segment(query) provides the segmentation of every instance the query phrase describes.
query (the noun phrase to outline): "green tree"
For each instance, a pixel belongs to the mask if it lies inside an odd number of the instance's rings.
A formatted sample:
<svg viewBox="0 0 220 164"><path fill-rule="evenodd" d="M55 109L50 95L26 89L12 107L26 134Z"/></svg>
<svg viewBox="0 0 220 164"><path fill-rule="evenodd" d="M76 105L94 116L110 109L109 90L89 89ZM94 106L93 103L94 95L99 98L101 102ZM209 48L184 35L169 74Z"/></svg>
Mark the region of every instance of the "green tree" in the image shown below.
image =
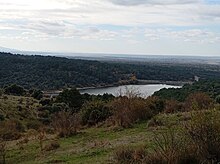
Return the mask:
<svg viewBox="0 0 220 164"><path fill-rule="evenodd" d="M43 96L43 92L40 90L33 90L33 93L32 91L31 97L36 98L34 99L40 100Z"/></svg>
<svg viewBox="0 0 220 164"><path fill-rule="evenodd" d="M4 92L3 93L3 89L0 89L0 98L2 96Z"/></svg>
<svg viewBox="0 0 220 164"><path fill-rule="evenodd" d="M96 124L99 122L105 121L110 115L111 117L111 112L107 105L104 101L98 100L93 100L84 104L82 109L81 111L81 115L83 124L95 125Z"/></svg>
<svg viewBox="0 0 220 164"><path fill-rule="evenodd" d="M220 95L218 95L215 100L216 102L220 104Z"/></svg>
<svg viewBox="0 0 220 164"><path fill-rule="evenodd" d="M5 93L8 94L19 96L21 96L25 95L26 92L24 88L15 84L13 84L5 88Z"/></svg>
<svg viewBox="0 0 220 164"><path fill-rule="evenodd" d="M73 110L78 111L82 106L83 102L83 98L79 91L75 88L71 88L73 89L66 89L58 95L57 99L56 100L57 102L62 103L66 103L69 107L75 109Z"/></svg>

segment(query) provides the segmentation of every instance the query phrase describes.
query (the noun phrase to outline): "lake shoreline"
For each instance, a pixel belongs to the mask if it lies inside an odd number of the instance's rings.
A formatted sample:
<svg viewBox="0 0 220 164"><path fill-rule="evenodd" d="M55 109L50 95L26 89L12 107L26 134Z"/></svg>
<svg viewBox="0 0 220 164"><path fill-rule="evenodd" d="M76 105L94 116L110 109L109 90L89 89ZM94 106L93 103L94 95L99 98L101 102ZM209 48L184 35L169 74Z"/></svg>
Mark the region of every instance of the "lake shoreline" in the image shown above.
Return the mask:
<svg viewBox="0 0 220 164"><path fill-rule="evenodd" d="M159 89L168 88L180 88L183 86L160 84L144 84L140 85L136 84L127 84L129 85L124 85L111 87L99 88L95 88L82 90L78 91L82 94L97 95L112 94L112 95L117 97L120 95L124 95L129 90L136 93L137 92L139 96L145 98L154 94L154 92L161 90Z"/></svg>
<svg viewBox="0 0 220 164"><path fill-rule="evenodd" d="M159 85L159 84L163 85L167 85L182 86L186 84L191 84L194 82L188 81L168 81L152 80L137 80L135 81L129 82L122 84L118 84L120 83L115 84L99 86L88 87L76 88L79 92L82 92L87 90L98 89L106 88L117 87L129 85ZM59 95L63 90L56 90L52 91L53 90L49 91L43 91L44 95L45 96L49 97L54 96L55 96L55 97Z"/></svg>
<svg viewBox="0 0 220 164"><path fill-rule="evenodd" d="M133 83L135 82L123 84L118 84L106 85L102 86L88 87L77 88L77 90L82 91L84 90L95 89L107 88L114 87L129 85L149 85L147 84L155 85L159 84L166 85L171 85L182 86L186 84L190 84L190 85L194 83L190 81L168 81L152 80L137 80L137 82Z"/></svg>

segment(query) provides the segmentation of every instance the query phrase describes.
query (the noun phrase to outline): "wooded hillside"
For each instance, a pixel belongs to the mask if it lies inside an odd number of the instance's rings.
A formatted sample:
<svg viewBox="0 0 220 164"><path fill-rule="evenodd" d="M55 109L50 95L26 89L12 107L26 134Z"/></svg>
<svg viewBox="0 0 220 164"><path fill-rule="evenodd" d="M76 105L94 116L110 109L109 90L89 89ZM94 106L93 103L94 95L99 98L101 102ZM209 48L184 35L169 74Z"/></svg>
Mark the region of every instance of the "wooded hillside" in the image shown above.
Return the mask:
<svg viewBox="0 0 220 164"><path fill-rule="evenodd" d="M40 56L33 56L15 55L7 53L0 53L0 86L3 86L16 83L17 84L23 86L28 89L32 87L46 90L51 89L59 89L65 87L80 87L103 86L107 85L120 84L120 82L129 83L134 74L137 79L154 80L188 81L193 80L195 75L200 77L203 79L216 78L220 77L220 66L202 65L185 65L150 63L139 64L139 63L128 64L124 63L116 63L93 61L71 59L58 57Z"/></svg>

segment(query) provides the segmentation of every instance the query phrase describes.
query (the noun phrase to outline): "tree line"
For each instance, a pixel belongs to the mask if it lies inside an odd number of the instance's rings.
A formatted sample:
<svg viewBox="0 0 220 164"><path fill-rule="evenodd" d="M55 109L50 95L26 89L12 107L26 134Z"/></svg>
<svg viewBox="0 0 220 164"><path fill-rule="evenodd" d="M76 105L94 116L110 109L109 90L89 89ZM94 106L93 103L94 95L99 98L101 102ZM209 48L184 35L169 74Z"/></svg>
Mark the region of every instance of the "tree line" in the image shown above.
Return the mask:
<svg viewBox="0 0 220 164"><path fill-rule="evenodd" d="M84 87L127 84L138 82L134 79L152 80L175 81L193 81L195 75L198 76L202 79L211 79L220 77L220 66L202 65L185 65L150 63L131 63L133 64L125 63L117 63L93 61L81 60L47 56L36 56L38 55L29 56L6 53L0 53L0 86L3 86L16 83L28 89L33 88L45 90L77 87Z"/></svg>

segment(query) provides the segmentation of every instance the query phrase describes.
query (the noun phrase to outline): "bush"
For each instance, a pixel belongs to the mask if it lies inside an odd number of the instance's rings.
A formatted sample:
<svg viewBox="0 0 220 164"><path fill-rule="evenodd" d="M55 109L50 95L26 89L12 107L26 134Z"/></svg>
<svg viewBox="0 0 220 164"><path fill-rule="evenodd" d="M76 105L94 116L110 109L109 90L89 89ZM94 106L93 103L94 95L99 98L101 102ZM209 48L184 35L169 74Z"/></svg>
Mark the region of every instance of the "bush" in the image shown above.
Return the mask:
<svg viewBox="0 0 220 164"><path fill-rule="evenodd" d="M37 108L37 111L39 120L40 120L45 124L47 124L51 122L51 115L54 115L52 114L57 113L63 111L68 111L70 110L68 106L69 105L67 105L64 103L56 103L52 104L52 106L44 106Z"/></svg>
<svg viewBox="0 0 220 164"><path fill-rule="evenodd" d="M132 149L128 147L123 147L115 151L114 156L113 158L115 163L131 163L144 164L142 163L151 164L196 164L200 163L200 162L195 152L196 149L189 144L190 142L184 138L180 132L172 130L173 129L167 128L169 129L164 129L164 131L156 132L152 141L153 143L153 149L154 150L141 147L133 149Z"/></svg>
<svg viewBox="0 0 220 164"><path fill-rule="evenodd" d="M148 97L146 100L146 103L148 108L152 113L151 117L163 111L164 111L165 105L165 104L164 100L160 99L161 98L154 96L150 96L152 97Z"/></svg>
<svg viewBox="0 0 220 164"><path fill-rule="evenodd" d="M185 103L185 111L199 110L203 110L210 109L212 108L214 103L212 102L214 102L207 94L199 92L200 93L194 93L189 95L186 100Z"/></svg>
<svg viewBox="0 0 220 164"><path fill-rule="evenodd" d="M50 111L51 114L59 112L64 110L65 111L69 111L70 110L67 104L63 103L53 103L49 111Z"/></svg>
<svg viewBox="0 0 220 164"><path fill-rule="evenodd" d="M43 96L43 92L40 90L33 90L32 94L31 92L31 97L36 98L34 99L40 100Z"/></svg>
<svg viewBox="0 0 220 164"><path fill-rule="evenodd" d="M38 130L42 127L42 123L40 121L36 120L32 120L28 121L26 125L28 129L31 129Z"/></svg>
<svg viewBox="0 0 220 164"><path fill-rule="evenodd" d="M85 124L92 125L94 125L98 123L99 122L105 121L110 115L111 117L111 112L109 108L107 106L105 102L100 100L94 100L89 102L88 102L83 105L81 112L82 122L85 126Z"/></svg>
<svg viewBox="0 0 220 164"><path fill-rule="evenodd" d="M20 138L21 136L21 132L24 132L25 129L22 123L16 120L8 120L1 122L0 127L0 138L4 139L5 140L16 140Z"/></svg>
<svg viewBox="0 0 220 164"><path fill-rule="evenodd" d="M69 105L68 106L76 111L80 111L78 110L82 107L83 103L83 98L79 91L75 88L71 88L73 89L68 90L70 89L67 89L60 93L56 100L56 102L60 103L64 103Z"/></svg>
<svg viewBox="0 0 220 164"><path fill-rule="evenodd" d="M159 163L178 164L185 163L187 160L187 163L194 163L194 161L198 162L196 155L194 154L194 150L195 150L190 144L189 139L188 141L181 130L176 130L169 127L160 132L154 133L153 144L154 142L154 153L153 153L148 157L148 161L151 163Z"/></svg>
<svg viewBox="0 0 220 164"><path fill-rule="evenodd" d="M52 125L55 131L57 132L58 136L63 137L69 137L77 133L78 130L80 125L80 120L81 122L79 115L75 113L73 114L70 112L63 111L56 113L52 118Z"/></svg>
<svg viewBox="0 0 220 164"><path fill-rule="evenodd" d="M154 133L154 136L152 140L153 144L153 149L143 149L140 157L139 158L135 158L135 152L139 152L138 149L122 148L116 151L114 155L115 163L138 163L161 164L185 164L214 163L220 163L220 112L215 110L210 110L208 111L201 111L193 112L190 120L185 126L177 127L179 128L173 127L171 130L171 127L163 129ZM137 161L136 159L142 159L140 160Z"/></svg>
<svg viewBox="0 0 220 164"><path fill-rule="evenodd" d="M112 118L115 124L122 127L126 128L131 126L134 123L140 119L143 118L145 113L143 112L146 108L145 107L145 102L142 100L138 98L134 98L120 97L112 102L111 105L112 110L113 114Z"/></svg>
<svg viewBox="0 0 220 164"><path fill-rule="evenodd" d="M4 92L3 89L0 88L0 98L2 96Z"/></svg>
<svg viewBox="0 0 220 164"><path fill-rule="evenodd" d="M41 99L39 103L43 106L50 105L51 101L51 99L46 98L42 98L44 99Z"/></svg>
<svg viewBox="0 0 220 164"><path fill-rule="evenodd" d="M153 117L150 121L149 119L148 126L149 127L154 127L163 126L164 124L161 120L156 117Z"/></svg>
<svg viewBox="0 0 220 164"><path fill-rule="evenodd" d="M6 149L7 151L6 146L7 146L5 141L0 138L0 162L1 164L5 164L6 162Z"/></svg>
<svg viewBox="0 0 220 164"><path fill-rule="evenodd" d="M165 103L165 107L164 112L167 113L173 113L177 112L182 111L182 104L179 102L175 100L167 100Z"/></svg>
<svg viewBox="0 0 220 164"><path fill-rule="evenodd" d="M136 164L140 163L140 164L144 162L146 162L147 153L145 149L144 148L132 149L128 147L120 147L122 148L118 148L114 153L114 158L113 156L114 163L138 163Z"/></svg>
<svg viewBox="0 0 220 164"><path fill-rule="evenodd" d="M141 98L135 97L130 98L126 97L118 97L120 98L114 100L111 104L111 107L113 112L113 116L112 118L115 124L122 127L128 127L132 126L133 123L144 120L148 120L152 118L153 116L157 114L164 109L163 101L162 101L155 97L150 97L145 100Z"/></svg>
<svg viewBox="0 0 220 164"><path fill-rule="evenodd" d="M5 116L2 114L0 114L0 121L4 121L5 120Z"/></svg>
<svg viewBox="0 0 220 164"><path fill-rule="evenodd" d="M24 88L15 84L11 85L5 88L5 93L8 94L14 95L17 96L21 96L25 95L26 92Z"/></svg>
<svg viewBox="0 0 220 164"><path fill-rule="evenodd" d="M206 161L211 162L220 162L220 115L219 111L211 110L213 111L209 111L197 112L193 114L192 115L192 119L185 127L186 133L189 137L194 145L196 146L197 150L197 156L199 156L202 162Z"/></svg>
<svg viewBox="0 0 220 164"><path fill-rule="evenodd" d="M215 100L216 102L216 103L220 104L220 95L218 95Z"/></svg>
<svg viewBox="0 0 220 164"><path fill-rule="evenodd" d="M45 145L44 150L46 151L50 151L58 149L60 146L60 145L57 141L53 141L47 145Z"/></svg>

